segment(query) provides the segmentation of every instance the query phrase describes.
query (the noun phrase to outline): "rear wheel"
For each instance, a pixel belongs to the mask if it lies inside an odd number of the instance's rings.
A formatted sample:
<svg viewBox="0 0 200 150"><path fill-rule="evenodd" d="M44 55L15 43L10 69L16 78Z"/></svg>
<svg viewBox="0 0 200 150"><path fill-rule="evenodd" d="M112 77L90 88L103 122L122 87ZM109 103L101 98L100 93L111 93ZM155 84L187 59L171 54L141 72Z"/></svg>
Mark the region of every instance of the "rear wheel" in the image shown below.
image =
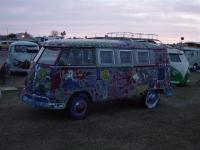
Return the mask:
<svg viewBox="0 0 200 150"><path fill-rule="evenodd" d="M78 93L80 94L77 94L73 96L72 97L69 102L68 105L67 109L69 117L74 120L78 120L86 118L88 116L89 110L90 105L89 98L86 94L82 93Z"/></svg>
<svg viewBox="0 0 200 150"><path fill-rule="evenodd" d="M192 71L196 71L198 68L198 64L196 63L194 64L192 69L194 70Z"/></svg>
<svg viewBox="0 0 200 150"><path fill-rule="evenodd" d="M148 90L144 96L143 95L142 102L144 107L150 109L156 108L158 106L160 99L160 94L158 90L149 90L149 92Z"/></svg>

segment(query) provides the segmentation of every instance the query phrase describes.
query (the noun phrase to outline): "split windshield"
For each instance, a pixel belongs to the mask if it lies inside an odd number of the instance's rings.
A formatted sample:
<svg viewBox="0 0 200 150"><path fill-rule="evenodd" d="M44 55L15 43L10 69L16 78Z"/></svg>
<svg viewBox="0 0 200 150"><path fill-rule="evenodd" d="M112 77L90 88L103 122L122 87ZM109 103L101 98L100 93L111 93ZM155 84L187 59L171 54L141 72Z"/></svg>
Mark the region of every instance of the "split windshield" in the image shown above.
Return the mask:
<svg viewBox="0 0 200 150"><path fill-rule="evenodd" d="M181 62L180 56L179 55L181 54L169 54L171 62Z"/></svg>
<svg viewBox="0 0 200 150"><path fill-rule="evenodd" d="M15 52L20 53L37 53L39 49L38 46L32 45L15 45Z"/></svg>

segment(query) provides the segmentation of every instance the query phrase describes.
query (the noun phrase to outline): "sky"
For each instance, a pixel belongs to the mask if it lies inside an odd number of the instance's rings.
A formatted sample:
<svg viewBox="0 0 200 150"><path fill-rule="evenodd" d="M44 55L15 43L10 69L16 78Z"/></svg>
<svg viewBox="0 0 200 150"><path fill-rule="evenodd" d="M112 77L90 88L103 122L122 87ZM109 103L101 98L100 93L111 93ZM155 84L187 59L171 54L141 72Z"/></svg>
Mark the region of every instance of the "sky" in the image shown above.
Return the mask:
<svg viewBox="0 0 200 150"><path fill-rule="evenodd" d="M108 32L123 32L146 33L158 34L160 40L164 43L173 43L180 42L182 37L184 37L185 41L195 41L200 42L200 0L0 0L0 35L10 33L27 32L35 36L46 36L50 35L52 30L56 30L60 32L65 30L67 34L66 37L82 37L89 36L87 37L103 35Z"/></svg>

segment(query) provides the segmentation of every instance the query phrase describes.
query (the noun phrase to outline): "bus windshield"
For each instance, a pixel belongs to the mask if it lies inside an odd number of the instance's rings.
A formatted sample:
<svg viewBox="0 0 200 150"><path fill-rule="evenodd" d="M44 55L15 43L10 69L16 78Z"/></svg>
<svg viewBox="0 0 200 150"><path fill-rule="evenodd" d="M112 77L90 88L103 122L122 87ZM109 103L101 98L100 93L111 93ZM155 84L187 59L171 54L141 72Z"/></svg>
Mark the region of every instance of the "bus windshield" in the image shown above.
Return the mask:
<svg viewBox="0 0 200 150"><path fill-rule="evenodd" d="M51 65L55 64L55 62L57 59L60 52L60 50L57 50L45 49L40 58L39 59L38 63Z"/></svg>
<svg viewBox="0 0 200 150"><path fill-rule="evenodd" d="M181 62L181 60L179 54L169 54L171 62Z"/></svg>
<svg viewBox="0 0 200 150"><path fill-rule="evenodd" d="M37 53L39 50L38 46L32 45L15 45L15 52L18 53Z"/></svg>

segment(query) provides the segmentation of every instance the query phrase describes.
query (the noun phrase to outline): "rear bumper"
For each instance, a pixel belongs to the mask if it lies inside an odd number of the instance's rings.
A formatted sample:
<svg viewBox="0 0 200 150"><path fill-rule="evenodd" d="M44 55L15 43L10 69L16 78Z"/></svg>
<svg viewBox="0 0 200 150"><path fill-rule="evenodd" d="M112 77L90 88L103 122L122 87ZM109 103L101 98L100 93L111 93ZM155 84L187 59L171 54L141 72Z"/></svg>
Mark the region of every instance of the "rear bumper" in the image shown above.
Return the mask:
<svg viewBox="0 0 200 150"><path fill-rule="evenodd" d="M63 103L54 103L50 102L50 100L46 97L39 96L34 94L32 95L25 92L25 88L22 92L21 96L21 100L28 105L35 108L41 108L54 109L58 110L56 109L65 109L65 104Z"/></svg>

